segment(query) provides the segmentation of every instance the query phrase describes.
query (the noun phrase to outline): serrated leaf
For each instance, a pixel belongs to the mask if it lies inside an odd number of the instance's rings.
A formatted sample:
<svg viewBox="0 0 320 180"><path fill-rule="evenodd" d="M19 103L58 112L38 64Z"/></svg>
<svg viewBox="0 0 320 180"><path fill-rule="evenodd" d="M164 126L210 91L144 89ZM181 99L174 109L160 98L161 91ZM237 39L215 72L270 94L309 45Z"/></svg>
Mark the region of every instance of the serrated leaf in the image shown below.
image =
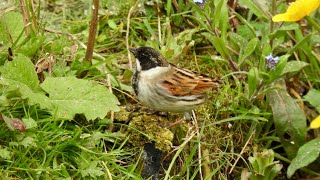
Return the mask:
<svg viewBox="0 0 320 180"><path fill-rule="evenodd" d="M305 116L303 112L296 103L294 99L291 98L287 92L283 89L274 89L267 93L267 97L269 101L269 105L271 106L273 114L273 118L277 134L280 139L283 146L289 158L291 159L295 157L296 153L300 146L304 144L305 140L305 134L307 130L306 120Z"/></svg>
<svg viewBox="0 0 320 180"><path fill-rule="evenodd" d="M304 96L304 100L305 98L312 106L316 108L316 109L320 114L320 91L318 90L312 89Z"/></svg>
<svg viewBox="0 0 320 180"><path fill-rule="evenodd" d="M101 176L105 174L102 170L102 168L98 167L97 168L97 164L98 162L96 161L92 161L94 162L91 162L89 167L81 171L82 177L91 176L89 177L96 178L97 176Z"/></svg>
<svg viewBox="0 0 320 180"><path fill-rule="evenodd" d="M20 82L26 85L32 89L38 87L39 81L33 64L29 58L21 54L18 54L18 55L14 57L12 61L7 62L0 70L1 71L1 75L3 78L10 79Z"/></svg>
<svg viewBox="0 0 320 180"><path fill-rule="evenodd" d="M29 105L36 105L36 104L40 105L40 108L43 109L51 109L53 108L49 98L46 96L45 96L44 92L37 92L34 90L33 90L28 86L21 82L10 79L6 79L2 78L1 80L0 78L0 84L8 86L8 90L12 91L16 91L18 92L17 96L21 97L23 99L27 99L28 106Z"/></svg>
<svg viewBox="0 0 320 180"><path fill-rule="evenodd" d="M302 61L291 61L287 62L287 63L281 75L283 75L287 73L296 72L300 70L306 66L310 64L307 63Z"/></svg>
<svg viewBox="0 0 320 180"><path fill-rule="evenodd" d="M4 45L5 44L14 43L18 38L23 31L24 28L23 19L22 15L20 13L12 11L9 11L2 16L0 20L0 38Z"/></svg>
<svg viewBox="0 0 320 180"><path fill-rule="evenodd" d="M47 78L40 86L48 93L52 103L57 109L50 111L55 114L57 118L62 119L71 119L77 114L83 114L88 120L92 120L98 118L104 118L108 112L113 111L118 111L119 109L117 105L119 104L118 100L113 94L109 92L107 88L93 81L78 79L74 77L58 77L54 78Z"/></svg>
<svg viewBox="0 0 320 180"><path fill-rule="evenodd" d="M319 157L320 149L320 139L318 138L308 142L299 148L297 155L292 161L289 166L287 170L287 174L288 178L291 178L295 171L299 169L308 165L314 161Z"/></svg>
<svg viewBox="0 0 320 180"><path fill-rule="evenodd" d="M28 136L24 138L19 142L19 145L21 145L27 148L27 147L31 146L32 147L37 147L36 140L32 137Z"/></svg>
<svg viewBox="0 0 320 180"><path fill-rule="evenodd" d="M0 157L4 159L10 160L12 156L11 152L6 149L8 148L4 148L0 147Z"/></svg>

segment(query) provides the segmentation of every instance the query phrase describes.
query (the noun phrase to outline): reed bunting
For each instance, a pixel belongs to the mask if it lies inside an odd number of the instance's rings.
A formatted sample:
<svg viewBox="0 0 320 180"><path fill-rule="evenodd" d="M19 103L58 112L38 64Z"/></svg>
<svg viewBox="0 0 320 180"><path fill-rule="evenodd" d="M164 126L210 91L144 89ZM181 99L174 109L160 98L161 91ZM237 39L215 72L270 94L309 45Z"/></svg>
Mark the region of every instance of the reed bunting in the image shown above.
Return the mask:
<svg viewBox="0 0 320 180"><path fill-rule="evenodd" d="M129 49L134 55L136 59L136 66L132 81L132 85L135 93L139 101L144 105L152 109L157 111L170 112L185 113L185 118L190 119L191 117L189 113L194 109L205 102L207 98L205 92L218 86L220 80L210 78L207 76L185 69L180 68L170 63L158 52L152 48L148 47L140 47L138 48L131 48Z"/></svg>

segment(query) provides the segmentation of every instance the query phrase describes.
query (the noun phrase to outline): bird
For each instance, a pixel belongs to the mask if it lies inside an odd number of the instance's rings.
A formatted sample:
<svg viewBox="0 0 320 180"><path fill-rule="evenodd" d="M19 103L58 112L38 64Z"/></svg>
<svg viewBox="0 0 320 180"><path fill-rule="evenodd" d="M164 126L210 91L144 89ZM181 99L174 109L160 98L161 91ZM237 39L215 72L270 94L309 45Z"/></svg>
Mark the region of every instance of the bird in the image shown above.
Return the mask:
<svg viewBox="0 0 320 180"><path fill-rule="evenodd" d="M150 47L139 47L137 48L129 48L129 51L134 55L136 62L136 66L132 78L132 86L135 94L140 102L145 106L155 111L179 113L184 113L185 119L191 119L191 115L190 112L202 104L206 102L207 98L206 92L219 86L220 82L220 78L211 78L205 75L188 70L189 69L180 68L168 62L161 53Z"/></svg>

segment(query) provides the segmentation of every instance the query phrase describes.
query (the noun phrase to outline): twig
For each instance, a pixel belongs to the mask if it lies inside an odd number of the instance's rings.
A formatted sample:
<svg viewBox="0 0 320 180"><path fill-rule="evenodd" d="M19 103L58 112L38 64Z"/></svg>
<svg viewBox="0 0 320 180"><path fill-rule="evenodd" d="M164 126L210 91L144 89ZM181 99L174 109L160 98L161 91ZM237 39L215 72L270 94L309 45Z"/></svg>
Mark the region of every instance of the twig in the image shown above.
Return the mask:
<svg viewBox="0 0 320 180"><path fill-rule="evenodd" d="M199 169L200 179L203 180L202 165L202 158L201 145L201 141L199 140L198 144L198 155ZM192 109L192 115L196 130L196 135L197 133L198 139L200 139L201 139L200 136L199 127L198 125L196 116L194 111Z"/></svg>
<svg viewBox="0 0 320 180"><path fill-rule="evenodd" d="M129 49L129 37L130 23L130 19L132 14L136 8L140 1L141 0L137 0L133 7L131 7L128 13L127 20L126 38L126 48ZM131 56L130 52L128 50L128 56L129 66L131 70L133 67L132 63Z"/></svg>
<svg viewBox="0 0 320 180"><path fill-rule="evenodd" d="M229 172L229 174L231 174L234 168L239 160L241 156L244 152L252 137L255 132L253 131L245 144L236 160Z"/></svg>
<svg viewBox="0 0 320 180"><path fill-rule="evenodd" d="M99 4L99 0L93 0L93 5L92 7L93 11L91 20L90 24L89 35L87 47L85 58L85 60L92 64L93 51L94 47L94 43L96 34L97 26L98 16Z"/></svg>
<svg viewBox="0 0 320 180"><path fill-rule="evenodd" d="M28 13L27 13L25 0L20 0L20 4L23 17L23 22L26 29L26 35L29 35L30 31L30 29L29 25L30 25L28 21Z"/></svg>

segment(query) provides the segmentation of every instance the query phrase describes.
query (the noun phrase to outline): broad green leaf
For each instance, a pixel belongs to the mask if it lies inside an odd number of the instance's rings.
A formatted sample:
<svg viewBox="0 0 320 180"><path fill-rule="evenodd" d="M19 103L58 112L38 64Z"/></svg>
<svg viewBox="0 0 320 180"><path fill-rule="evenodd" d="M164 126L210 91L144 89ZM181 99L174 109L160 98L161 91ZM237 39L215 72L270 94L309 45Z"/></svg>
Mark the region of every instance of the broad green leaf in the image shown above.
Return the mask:
<svg viewBox="0 0 320 180"><path fill-rule="evenodd" d="M308 63L301 61L291 61L287 62L287 63L284 69L285 70L283 70L281 75L283 75L287 73L296 72L300 70L306 66L308 65Z"/></svg>
<svg viewBox="0 0 320 180"><path fill-rule="evenodd" d="M39 81L33 64L29 58L21 54L18 54L18 55L14 57L12 61L7 62L4 66L2 66L0 70L2 78L11 79L22 83L26 85L30 88L33 89L37 87L38 87Z"/></svg>
<svg viewBox="0 0 320 180"><path fill-rule="evenodd" d="M57 109L51 111L57 118L62 119L71 119L77 114L83 114L88 120L92 120L98 118L104 118L108 112L113 111L118 111L119 109L117 105L119 104L118 100L113 94L109 92L107 88L93 81L78 79L74 77L59 77L55 78L47 78L40 86L48 93L52 103Z"/></svg>
<svg viewBox="0 0 320 180"><path fill-rule="evenodd" d="M43 109L51 109L53 108L49 98L46 96L45 96L44 92L39 91L39 92L30 88L30 87L23 83L15 80L2 78L1 80L0 78L0 84L5 85L6 85L9 91L14 91L14 90L18 92L18 95L15 95L20 97L23 99L27 99L28 106L29 105L36 105L36 104L40 105L40 108Z"/></svg>
<svg viewBox="0 0 320 180"><path fill-rule="evenodd" d="M306 125L306 120L305 116L303 112L296 103L295 100L290 97L286 90L282 89L274 89L267 93L267 97L273 113L273 118L277 134L280 139L289 159L295 158L296 153L300 146L304 144L305 140L305 136L307 128Z"/></svg>
<svg viewBox="0 0 320 180"><path fill-rule="evenodd" d="M320 114L320 91L318 90L312 89L304 96L304 100L305 98L312 106L316 108L316 109Z"/></svg>
<svg viewBox="0 0 320 180"><path fill-rule="evenodd" d="M299 148L297 155L292 161L289 166L287 170L287 174L288 178L291 178L295 171L299 169L308 165L313 162L319 157L320 151L320 139L318 138L308 142Z"/></svg>
<svg viewBox="0 0 320 180"><path fill-rule="evenodd" d="M4 41L1 43L6 44L10 44L15 42L23 31L24 28L23 19L22 15L20 13L12 11L9 11L2 16L0 20L0 41Z"/></svg>

